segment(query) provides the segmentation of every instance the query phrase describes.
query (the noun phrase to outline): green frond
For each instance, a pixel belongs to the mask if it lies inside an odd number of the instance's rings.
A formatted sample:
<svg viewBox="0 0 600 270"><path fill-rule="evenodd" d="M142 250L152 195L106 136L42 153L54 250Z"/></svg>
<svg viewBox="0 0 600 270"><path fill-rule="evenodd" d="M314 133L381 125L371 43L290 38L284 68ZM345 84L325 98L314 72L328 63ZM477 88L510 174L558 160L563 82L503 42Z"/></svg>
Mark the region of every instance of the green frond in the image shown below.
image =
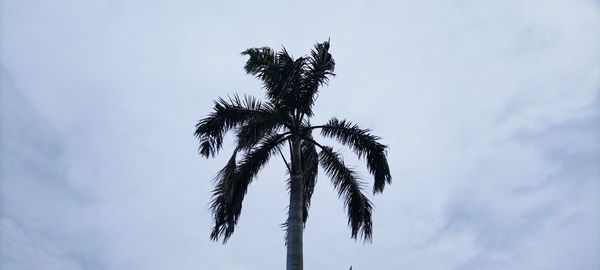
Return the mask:
<svg viewBox="0 0 600 270"><path fill-rule="evenodd" d="M273 154L277 152L280 148L282 143L286 141L289 137L282 134L274 134L265 137L259 144L250 150L240 162L238 168L238 175L241 177L250 179L254 177L258 174L259 170L265 165Z"/></svg>
<svg viewBox="0 0 600 270"><path fill-rule="evenodd" d="M245 122L236 129L237 143L237 147L244 150L252 148L265 137L277 132L283 126L287 125L287 119L283 117L276 111L271 107L263 109L263 113L256 115Z"/></svg>
<svg viewBox="0 0 600 270"><path fill-rule="evenodd" d="M304 193L303 197L304 201L303 206L303 222L305 225L308 218L309 210L314 189L316 184L318 173L318 153L315 146L309 142L303 141L301 147L302 162L304 189Z"/></svg>
<svg viewBox="0 0 600 270"><path fill-rule="evenodd" d="M255 147L248 151L240 161L236 164L236 152L231 158L225 168L220 171L216 178L216 186L213 192L213 199L211 204L211 208L215 224L210 236L212 240L217 240L222 236L225 243L234 231L242 209L242 203L249 185L259 172L267 163L272 155L280 148L282 143L288 138L280 134L274 134L266 137Z"/></svg>
<svg viewBox="0 0 600 270"><path fill-rule="evenodd" d="M294 60L287 52L285 49L278 53L277 64L279 79L272 89L267 89L267 96L271 102L289 110L297 109L298 105L298 94L302 84L303 74L306 60L303 56Z"/></svg>
<svg viewBox="0 0 600 270"><path fill-rule="evenodd" d="M211 240L217 241L220 235L226 236L224 242L226 241L228 236L233 232L236 222L232 210L236 198L234 198L235 191L239 183L236 183L236 176L237 166L236 161L237 149L236 149L227 163L224 168L219 171L214 179L215 184L215 188L212 192L213 198L211 202L211 209L213 213L213 218L215 225L210 235Z"/></svg>
<svg viewBox="0 0 600 270"><path fill-rule="evenodd" d="M298 107L298 93L302 87L303 79L306 64L306 58L302 57L295 59L289 54L285 48L276 53L273 49L266 47L260 48L252 48L242 52L242 55L247 55L249 58L244 67L245 71L261 80L266 91L266 95L273 104L285 111L291 112Z"/></svg>
<svg viewBox="0 0 600 270"><path fill-rule="evenodd" d="M336 139L343 144L352 148L359 158L365 158L369 172L374 176L374 193L382 192L386 184L391 183L391 174L387 160L387 156L386 146L378 142L380 138L371 134L369 129L362 129L355 124L345 120L340 120L333 118L322 127L321 132L323 136Z"/></svg>
<svg viewBox="0 0 600 270"><path fill-rule="evenodd" d="M245 71L249 74L253 75L257 75L275 64L276 56L274 50L268 47L263 47L259 48L252 48L248 49L240 54L249 56L249 58L244 66Z"/></svg>
<svg viewBox="0 0 600 270"><path fill-rule="evenodd" d="M298 101L300 111L309 116L313 116L312 107L316 99L319 87L328 84L330 77L335 76L334 72L335 68L335 62L329 51L330 45L328 40L321 43L317 43L307 59L307 63L304 70L303 83L301 88L299 88Z"/></svg>
<svg viewBox="0 0 600 270"><path fill-rule="evenodd" d="M268 47L263 47L259 48L250 48L240 54L249 56L249 58L244 66L244 70L248 73L256 77L262 81L265 89L269 91L277 87L277 85L280 80L280 75L278 61L278 54L276 54L274 50Z"/></svg>
<svg viewBox="0 0 600 270"><path fill-rule="evenodd" d="M215 101L213 111L206 117L200 120L196 125L195 135L200 141L199 153L205 157L214 157L222 147L223 139L226 132L261 113L261 102L251 96L245 96L242 100L237 94L227 100L220 98Z"/></svg>
<svg viewBox="0 0 600 270"><path fill-rule="evenodd" d="M325 172L332 180L334 187L338 190L338 195L344 199L344 205L347 211L348 218L348 222L351 227L351 237L356 239L359 233L364 240L370 240L372 236L372 205L369 199L362 193L361 186L362 185L355 171L347 167L338 153L334 152L331 147L324 146L319 153L319 161Z"/></svg>
<svg viewBox="0 0 600 270"><path fill-rule="evenodd" d="M322 43L317 43L314 48L311 52L308 62L308 71L306 76L311 84L317 84L314 86L321 86L329 82L329 76L335 76L334 72L335 70L335 61L332 56L329 52L330 45L329 41L325 41Z"/></svg>

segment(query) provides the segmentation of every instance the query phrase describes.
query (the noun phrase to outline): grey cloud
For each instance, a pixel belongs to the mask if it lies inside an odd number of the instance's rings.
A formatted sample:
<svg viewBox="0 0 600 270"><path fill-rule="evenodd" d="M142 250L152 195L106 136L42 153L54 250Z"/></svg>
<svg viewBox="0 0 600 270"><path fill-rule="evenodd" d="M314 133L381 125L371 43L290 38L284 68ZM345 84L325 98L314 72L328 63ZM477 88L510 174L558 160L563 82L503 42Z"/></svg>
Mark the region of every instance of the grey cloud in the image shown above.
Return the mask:
<svg viewBox="0 0 600 270"><path fill-rule="evenodd" d="M0 56L3 65L0 133L2 150L0 256L3 269L281 269L284 259L283 233L278 225L283 221L287 202L282 163L274 159L249 189L238 229L227 245L209 242L210 215L208 211L212 178L226 159L229 148L215 160L202 160L195 152L198 145L192 135L194 123L209 111L213 98L235 92L263 96L258 82L243 73L240 51L253 46L285 47L297 57L307 52L314 42L331 37L338 75L319 95L314 123L326 121L330 115L347 118L375 131L389 146L394 182L383 195L374 196L374 242L366 245L350 240L342 207L326 177L319 178L305 237L307 269L419 269L597 269L599 264L598 139L598 107L600 39L596 33L600 15L597 1L552 0L541 5L535 1L476 1L284 2L108 1L94 3L8 0L0 2Z"/></svg>
<svg viewBox="0 0 600 270"><path fill-rule="evenodd" d="M89 267L98 263L98 259L90 256L99 253L93 239L89 239L91 227L84 221L86 214L83 206L88 202L87 198L67 182L67 167L65 159L65 142L47 119L35 109L21 93L8 71L2 67L0 71L2 86L1 116L2 130L1 150L1 179L2 207L1 230L3 237L0 256L3 269L38 269L43 265L48 269L100 269L96 267Z"/></svg>
<svg viewBox="0 0 600 270"><path fill-rule="evenodd" d="M600 266L600 260L594 255L600 248L600 238L594 228L600 226L600 219L596 208L600 203L596 195L600 192L599 171L598 138L600 134L598 127L599 114L593 110L591 116L577 117L564 122L548 126L539 131L518 131L514 138L524 148L533 147L539 156L548 161L549 166L541 167L551 173L534 174L542 179L521 178L516 181L497 175L498 171L487 167L476 176L484 183L486 177L493 177L497 187L489 188L475 182L469 183L468 193L459 193L446 206L446 223L438 233L439 239L454 234L473 236L473 242L478 248L476 255L457 266L457 269L528 269L522 265L529 265L532 261L529 255L521 253L527 250L531 243L546 238L553 239L588 238L587 244L577 251L571 251L556 246L544 248L566 254L576 252L586 260L576 262L580 269L594 269ZM572 261L554 257L545 257L544 269L562 269L571 267ZM502 182L514 184L506 189L502 186ZM593 102L589 107L596 108L598 102Z"/></svg>

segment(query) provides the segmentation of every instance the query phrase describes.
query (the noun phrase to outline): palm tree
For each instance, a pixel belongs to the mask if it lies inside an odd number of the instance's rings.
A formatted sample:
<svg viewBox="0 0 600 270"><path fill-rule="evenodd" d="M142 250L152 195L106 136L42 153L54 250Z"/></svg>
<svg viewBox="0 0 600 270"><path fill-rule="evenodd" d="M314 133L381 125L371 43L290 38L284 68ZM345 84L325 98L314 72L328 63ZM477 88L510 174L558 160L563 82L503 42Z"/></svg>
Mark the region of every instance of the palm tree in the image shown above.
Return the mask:
<svg viewBox="0 0 600 270"><path fill-rule="evenodd" d="M216 174L211 206L214 224L210 237L214 242L222 238L224 244L233 233L242 208L242 203L248 187L272 156L281 155L289 173L288 183L290 199L286 223L287 270L303 270L302 237L318 172L319 164L330 178L345 206L352 239L361 238L368 241L372 236L372 204L362 190L364 186L356 171L345 164L340 154L331 147L318 143L311 132L318 129L323 137L336 139L342 144L351 148L360 158L366 160L367 169L374 177L374 193L383 192L385 184L391 183L391 176L386 156L386 146L379 142L379 137L372 135L369 129L363 129L350 121L333 118L323 125L311 125L312 109L319 87L325 85L334 74L335 63L329 51L329 41L316 44L310 55L295 59L284 49L278 52L266 47L249 49L241 53L249 58L244 67L246 72L258 78L266 91L266 101L262 102L251 96L240 97L236 95L227 99L220 98L214 102L214 111L197 123L195 134L199 140L199 153L206 158L213 157L221 150L224 136L230 129L235 132L237 144L227 164ZM289 147L289 163L281 149L287 143Z"/></svg>

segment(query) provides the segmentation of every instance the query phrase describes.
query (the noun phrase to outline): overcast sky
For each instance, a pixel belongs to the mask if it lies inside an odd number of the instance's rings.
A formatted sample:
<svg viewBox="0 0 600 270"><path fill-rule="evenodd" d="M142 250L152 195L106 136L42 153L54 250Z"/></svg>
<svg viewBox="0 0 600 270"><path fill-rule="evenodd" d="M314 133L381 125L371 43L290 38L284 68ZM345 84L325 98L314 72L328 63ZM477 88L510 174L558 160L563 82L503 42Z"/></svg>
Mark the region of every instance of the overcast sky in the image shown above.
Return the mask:
<svg viewBox="0 0 600 270"><path fill-rule="evenodd" d="M213 98L239 92L263 98L259 82L243 73L240 52L250 47L269 46L278 49L284 46L295 56L307 54L314 43L330 38L338 76L319 93L314 124L334 116L350 119L372 130L390 146L389 158L394 183L374 198L374 239L370 245L351 240L343 206L325 175L319 178L305 235L305 269L427 269L567 269L600 270L600 1L581 0L338 1L141 1L0 0L0 148L0 268L5 270L54 269L152 269L279 270L285 266L284 233L280 227L286 216L285 166L275 158L250 187L236 232L226 245L209 241L211 219L208 207L213 178L233 150L230 136L220 157L209 161L198 156L193 125L211 110ZM363 164L347 157L370 180Z"/></svg>

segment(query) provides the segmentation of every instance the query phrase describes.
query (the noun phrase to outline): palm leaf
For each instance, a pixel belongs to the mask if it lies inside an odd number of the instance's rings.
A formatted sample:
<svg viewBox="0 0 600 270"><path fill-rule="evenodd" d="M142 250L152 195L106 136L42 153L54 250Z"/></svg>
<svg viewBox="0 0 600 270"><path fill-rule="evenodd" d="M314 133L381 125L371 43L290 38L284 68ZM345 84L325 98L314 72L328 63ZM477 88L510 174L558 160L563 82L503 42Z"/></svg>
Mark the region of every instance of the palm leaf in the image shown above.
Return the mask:
<svg viewBox="0 0 600 270"><path fill-rule="evenodd" d="M280 75L278 61L278 56L274 50L268 47L263 47L259 48L250 48L240 54L250 56L244 66L244 70L248 73L256 77L262 81L264 87L267 91L271 91L278 86L277 85L280 80Z"/></svg>
<svg viewBox="0 0 600 270"><path fill-rule="evenodd" d="M299 103L297 90L301 87L306 59L302 57L294 60L284 47L283 50L277 54L277 61L279 76L279 80L274 88L267 92L267 98L282 108L286 108L289 112L297 108Z"/></svg>
<svg viewBox="0 0 600 270"><path fill-rule="evenodd" d="M335 76L334 72L335 68L335 61L329 52L330 44L329 40L324 42L315 44L315 49L311 50L311 54L308 61L308 67L307 78L309 78L312 83L317 83L315 87L323 85L329 83L329 76Z"/></svg>
<svg viewBox="0 0 600 270"><path fill-rule="evenodd" d="M298 102L300 105L300 110L308 116L313 116L312 107L316 98L316 96L319 87L328 84L330 77L335 76L334 72L335 68L335 62L329 51L330 46L329 41L324 41L326 42L316 44L314 49L312 50L307 60L307 64L304 73L304 83L300 89L300 93L298 98Z"/></svg>
<svg viewBox="0 0 600 270"><path fill-rule="evenodd" d="M249 58L244 67L245 71L261 80L266 91L266 95L273 104L277 105L277 107L285 111L290 112L297 108L299 104L298 89L301 89L306 62L306 58L302 57L295 59L289 54L285 48L276 53L273 49L266 47L260 48L252 48L242 52L242 55L247 55Z"/></svg>
<svg viewBox="0 0 600 270"><path fill-rule="evenodd" d="M348 222L351 227L351 237L356 239L359 233L364 240L370 240L372 236L372 221L371 217L372 209L372 205L370 201L362 192L361 188L362 184L357 176L356 172L345 165L339 154L333 151L331 147L323 146L319 154L319 161L325 172L332 180L334 187L338 190L338 195L344 199L344 205L347 211L348 218Z"/></svg>
<svg viewBox="0 0 600 270"><path fill-rule="evenodd" d="M262 105L257 99L247 96L243 99L236 95L228 100L220 98L214 102L213 112L206 117L200 120L196 125L195 136L200 140L199 153L205 157L214 157L222 147L223 139L226 132L259 114L263 113L261 109Z"/></svg>
<svg viewBox="0 0 600 270"><path fill-rule="evenodd" d="M377 142L380 138L371 134L369 129L362 129L355 124L345 120L340 120L333 118L322 127L321 134L326 137L335 138L343 144L352 148L359 158L365 158L369 172L374 176L374 193L382 192L386 183L391 183L391 175L386 155L387 146Z"/></svg>
<svg viewBox="0 0 600 270"><path fill-rule="evenodd" d="M287 125L287 119L281 117L279 113L272 107L265 107L262 114L258 114L246 121L236 129L237 143L239 148L246 150L250 149L260 142L264 138L275 133L283 126Z"/></svg>
<svg viewBox="0 0 600 270"><path fill-rule="evenodd" d="M303 222L305 225L308 218L308 212L311 204L311 200L317 179L318 171L318 154L315 145L305 141L303 141L301 146L302 156L302 162L304 189L303 187L304 192L303 199L304 200L303 207Z"/></svg>
<svg viewBox="0 0 600 270"><path fill-rule="evenodd" d="M234 216L232 212L235 190L237 185L240 185L236 181L236 177L237 166L236 162L237 148L223 169L218 172L214 179L215 183L215 189L212 191L213 199L211 203L211 209L213 213L213 217L215 224L210 236L211 240L217 240L220 235L225 235L226 239L233 231L235 224Z"/></svg>
<svg viewBox="0 0 600 270"><path fill-rule="evenodd" d="M216 178L216 187L213 191L213 199L211 204L211 208L215 224L210 236L212 240L217 240L222 236L225 243L233 233L241 212L243 200L247 191L249 185L261 169L265 166L272 155L280 148L282 143L288 138L283 135L277 134L269 136L264 139L254 148L248 152L244 156L236 166L235 159L235 152L225 167L219 173Z"/></svg>

